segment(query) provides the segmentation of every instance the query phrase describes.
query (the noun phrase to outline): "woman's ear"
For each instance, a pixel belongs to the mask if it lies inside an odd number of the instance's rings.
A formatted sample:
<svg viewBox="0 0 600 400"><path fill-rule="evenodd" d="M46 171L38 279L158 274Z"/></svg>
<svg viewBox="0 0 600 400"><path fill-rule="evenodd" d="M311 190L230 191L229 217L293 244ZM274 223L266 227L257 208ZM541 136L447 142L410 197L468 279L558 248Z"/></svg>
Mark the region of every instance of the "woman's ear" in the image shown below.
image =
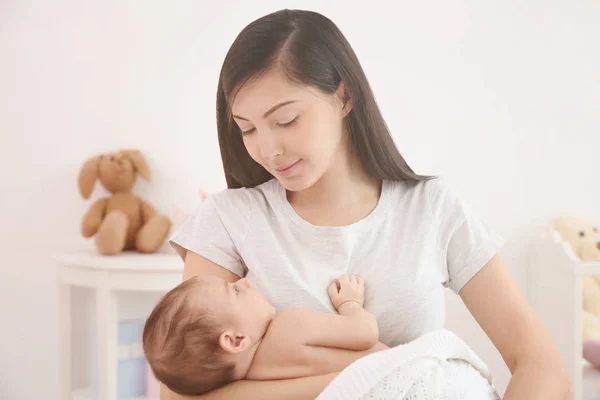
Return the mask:
<svg viewBox="0 0 600 400"><path fill-rule="evenodd" d="M236 354L241 353L249 349L251 345L251 341L250 337L242 333L228 330L219 335L219 344L222 349L226 352L232 354Z"/></svg>
<svg viewBox="0 0 600 400"><path fill-rule="evenodd" d="M100 161L102 157L101 155L97 155L97 156L89 158L82 166L79 174L78 183L79 191L81 195L84 199L88 199L93 191L98 175Z"/></svg>
<svg viewBox="0 0 600 400"><path fill-rule="evenodd" d="M121 150L120 153L130 159L133 164L134 168L138 174L144 178L148 182L150 182L150 170L148 165L145 159L142 154L139 150Z"/></svg>
<svg viewBox="0 0 600 400"><path fill-rule="evenodd" d="M347 91L343 82L340 82L340 83L336 92L337 97L340 99L342 112L344 117L351 111L353 104L348 92Z"/></svg>

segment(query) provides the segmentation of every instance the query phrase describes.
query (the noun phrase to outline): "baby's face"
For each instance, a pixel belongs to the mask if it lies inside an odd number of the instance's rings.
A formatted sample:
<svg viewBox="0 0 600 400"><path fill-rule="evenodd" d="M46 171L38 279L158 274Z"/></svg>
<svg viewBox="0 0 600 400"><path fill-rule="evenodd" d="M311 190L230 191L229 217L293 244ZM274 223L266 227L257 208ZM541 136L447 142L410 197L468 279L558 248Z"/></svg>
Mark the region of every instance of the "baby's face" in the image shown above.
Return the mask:
<svg viewBox="0 0 600 400"><path fill-rule="evenodd" d="M212 276L202 276L201 281L202 301L215 311L224 324L251 336L253 340L257 340L263 336L275 314L275 309L264 297L258 290L254 288L245 277L234 283L228 282L220 278Z"/></svg>

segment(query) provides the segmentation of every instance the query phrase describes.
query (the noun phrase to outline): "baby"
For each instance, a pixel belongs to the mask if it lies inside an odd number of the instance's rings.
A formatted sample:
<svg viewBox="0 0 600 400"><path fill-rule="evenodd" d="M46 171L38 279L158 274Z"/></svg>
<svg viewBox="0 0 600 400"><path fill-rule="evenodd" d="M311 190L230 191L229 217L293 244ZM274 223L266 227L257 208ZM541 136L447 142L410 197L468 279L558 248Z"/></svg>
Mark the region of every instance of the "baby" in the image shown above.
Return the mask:
<svg viewBox="0 0 600 400"><path fill-rule="evenodd" d="M212 276L196 276L181 283L162 298L147 319L143 334L143 346L146 357L157 379L173 391L183 395L200 395L237 380L276 380L338 372L363 356L388 347L378 342L379 331L376 319L363 308L365 285L361 278L354 276L343 276L329 286L328 293L337 313L317 312L305 309L289 309L276 313L274 307L244 278L234 283Z"/></svg>

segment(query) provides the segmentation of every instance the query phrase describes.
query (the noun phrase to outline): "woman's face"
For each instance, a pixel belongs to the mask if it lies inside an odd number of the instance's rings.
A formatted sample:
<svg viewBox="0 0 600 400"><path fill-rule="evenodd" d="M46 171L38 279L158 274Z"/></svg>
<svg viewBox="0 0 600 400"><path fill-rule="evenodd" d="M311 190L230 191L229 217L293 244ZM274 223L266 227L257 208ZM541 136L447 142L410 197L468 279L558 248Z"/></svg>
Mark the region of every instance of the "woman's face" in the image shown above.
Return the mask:
<svg viewBox="0 0 600 400"><path fill-rule="evenodd" d="M344 107L341 95L344 89L341 85L338 93L324 94L314 88L292 84L279 68L273 68L258 79L247 84L238 92L232 105L234 119L242 132L244 144L251 157L281 182L284 187L291 191L299 191L310 187L322 177L333 165L346 157L346 149L343 138L343 119L350 107Z"/></svg>

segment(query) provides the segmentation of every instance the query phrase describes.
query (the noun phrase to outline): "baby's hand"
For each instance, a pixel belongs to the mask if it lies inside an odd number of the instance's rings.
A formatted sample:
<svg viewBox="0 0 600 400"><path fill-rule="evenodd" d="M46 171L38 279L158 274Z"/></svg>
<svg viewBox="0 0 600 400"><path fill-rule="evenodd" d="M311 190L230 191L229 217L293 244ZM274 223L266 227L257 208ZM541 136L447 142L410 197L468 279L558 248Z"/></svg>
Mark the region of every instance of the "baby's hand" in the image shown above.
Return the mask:
<svg viewBox="0 0 600 400"><path fill-rule="evenodd" d="M328 289L328 292L335 309L339 311L339 308L344 304L350 302L355 302L362 307L364 304L365 287L363 279L357 276L350 276L344 275L336 281L331 284Z"/></svg>

